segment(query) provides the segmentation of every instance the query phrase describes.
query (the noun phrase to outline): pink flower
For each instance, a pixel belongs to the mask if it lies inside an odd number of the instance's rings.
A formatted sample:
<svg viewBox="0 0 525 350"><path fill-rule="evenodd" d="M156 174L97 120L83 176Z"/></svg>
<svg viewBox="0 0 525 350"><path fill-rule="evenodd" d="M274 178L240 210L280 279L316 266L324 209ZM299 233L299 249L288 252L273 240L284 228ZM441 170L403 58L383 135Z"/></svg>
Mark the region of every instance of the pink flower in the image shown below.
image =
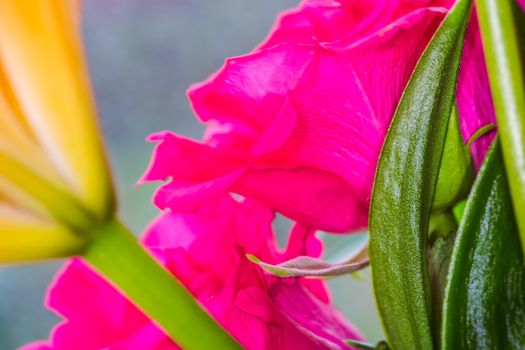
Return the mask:
<svg viewBox="0 0 525 350"><path fill-rule="evenodd" d="M473 15L467 29L461 65L458 79L457 98L457 102L460 118L460 125L464 141L468 142L473 134L480 128L488 124L496 122L494 108L491 96L488 74L485 64L484 56L477 16ZM492 142L495 132L492 132L476 140L472 145L470 150L475 167L479 169L486 153Z"/></svg>
<svg viewBox="0 0 525 350"><path fill-rule="evenodd" d="M192 87L189 92L192 105L200 120L208 125L204 141L198 142L167 132L153 134L149 139L158 143L151 164L141 181L172 180L160 188L155 197L155 203L161 208L171 208L178 211L193 211L206 201L230 192L255 199L306 226L334 232L347 232L366 227L369 202L377 160L387 130L399 99L419 57L452 4L452 0L403 1L387 0L368 1L352 0L306 0L296 9L282 15L276 27L267 40L251 54L227 60L223 68L205 82ZM460 82L459 97L463 133L466 139L481 126L493 120L492 107L477 33L473 32ZM473 152L477 160L481 159L484 147L476 145Z"/></svg>
<svg viewBox="0 0 525 350"><path fill-rule="evenodd" d="M144 239L145 243L165 266L181 281L212 315L248 350L334 349L351 349L341 340L362 338L329 303L327 292L322 281L292 278L281 279L268 275L244 257L247 252L276 263L300 254L318 256L322 247L311 231L297 225L292 232L294 238L285 252L278 252L271 227L273 213L253 202L240 203L227 196L220 200L207 203L197 212L190 214L167 213L158 218L150 228ZM60 273L48 295L48 305L67 319L53 330L50 343L34 343L24 349L84 350L101 349L118 349L169 350L178 348L160 329L111 286L79 259L75 259Z"/></svg>

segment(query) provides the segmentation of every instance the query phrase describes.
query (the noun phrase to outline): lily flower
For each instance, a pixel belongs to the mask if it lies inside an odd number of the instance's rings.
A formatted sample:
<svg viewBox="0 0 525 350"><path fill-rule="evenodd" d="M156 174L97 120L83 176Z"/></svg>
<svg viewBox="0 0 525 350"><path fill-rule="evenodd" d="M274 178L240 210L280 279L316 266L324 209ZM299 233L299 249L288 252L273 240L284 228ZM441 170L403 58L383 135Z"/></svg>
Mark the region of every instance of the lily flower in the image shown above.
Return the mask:
<svg viewBox="0 0 525 350"><path fill-rule="evenodd" d="M80 252L87 240L81 236L99 222L113 216L115 204L111 180L100 135L78 28L79 2L69 0L36 0L30 1L0 0L0 263L66 256Z"/></svg>

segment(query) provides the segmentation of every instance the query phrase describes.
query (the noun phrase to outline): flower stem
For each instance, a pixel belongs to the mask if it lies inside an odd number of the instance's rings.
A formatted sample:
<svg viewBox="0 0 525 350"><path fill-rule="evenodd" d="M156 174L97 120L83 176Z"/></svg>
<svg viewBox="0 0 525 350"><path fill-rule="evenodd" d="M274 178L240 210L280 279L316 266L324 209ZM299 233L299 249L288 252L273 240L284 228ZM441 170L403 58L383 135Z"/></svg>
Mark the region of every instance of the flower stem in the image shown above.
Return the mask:
<svg viewBox="0 0 525 350"><path fill-rule="evenodd" d="M477 8L490 83L492 96L494 102L507 175L511 191L511 195L523 249L525 253L525 215L522 215L525 207L525 93L523 68L521 64L516 25L513 15L513 0L476 0Z"/></svg>
<svg viewBox="0 0 525 350"><path fill-rule="evenodd" d="M159 265L140 245L135 238L122 223L114 219L102 225L93 236L89 247L83 256L88 262L117 287L146 314L158 323L161 328L183 349L192 350L221 349L228 350L241 348L201 307L184 287L168 272Z"/></svg>

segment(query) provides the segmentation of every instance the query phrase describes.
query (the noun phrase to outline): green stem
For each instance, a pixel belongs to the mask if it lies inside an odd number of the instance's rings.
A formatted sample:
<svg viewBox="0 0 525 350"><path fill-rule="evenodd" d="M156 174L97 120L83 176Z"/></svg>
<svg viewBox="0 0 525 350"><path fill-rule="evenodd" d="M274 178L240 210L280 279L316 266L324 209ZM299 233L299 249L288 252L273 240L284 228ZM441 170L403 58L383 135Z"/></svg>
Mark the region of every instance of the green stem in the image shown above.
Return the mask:
<svg viewBox="0 0 525 350"><path fill-rule="evenodd" d="M525 93L523 69L520 58L518 38L516 32L516 26L513 14L513 0L477 0L477 8L491 88L492 97L494 102L507 175L511 191L511 196L520 234L523 251L525 252L525 217L522 213L525 207Z"/></svg>
<svg viewBox="0 0 525 350"><path fill-rule="evenodd" d="M168 272L159 265L140 245L124 225L115 219L104 224L93 236L89 247L83 256L88 262L117 287L131 300L160 326L181 348L189 350L224 349L242 349L201 307L184 287Z"/></svg>

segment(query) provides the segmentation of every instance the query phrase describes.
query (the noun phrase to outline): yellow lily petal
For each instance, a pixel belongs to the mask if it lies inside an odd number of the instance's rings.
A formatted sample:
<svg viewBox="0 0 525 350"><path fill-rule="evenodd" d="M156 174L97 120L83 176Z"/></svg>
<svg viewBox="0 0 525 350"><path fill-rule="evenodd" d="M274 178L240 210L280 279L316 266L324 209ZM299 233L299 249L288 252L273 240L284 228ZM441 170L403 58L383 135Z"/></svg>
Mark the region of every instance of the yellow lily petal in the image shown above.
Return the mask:
<svg viewBox="0 0 525 350"><path fill-rule="evenodd" d="M0 64L0 154L5 155L9 155L9 158L15 159L36 174L45 178L56 186L66 190L67 186L64 180L56 170L39 143L21 111L15 96L5 75ZM4 172L12 173L9 161L0 164L0 193L3 191L11 200L18 203L23 206L30 202L30 198L21 194L20 188L14 184L8 184L1 180Z"/></svg>
<svg viewBox="0 0 525 350"><path fill-rule="evenodd" d="M11 154L15 157L23 160L37 172L41 174L57 185L61 184L65 185L64 181L57 172L50 160L44 152L35 137L18 107L0 66L0 147L3 151Z"/></svg>
<svg viewBox="0 0 525 350"><path fill-rule="evenodd" d="M33 212L43 212L37 208L33 204L37 204L47 213L46 217L53 217L59 222L79 232L88 233L98 221L93 216L78 199L69 192L59 187L55 186L23 163L17 159L11 157L10 153L4 153L0 147L0 190L10 202L18 203L25 210L29 209Z"/></svg>
<svg viewBox="0 0 525 350"><path fill-rule="evenodd" d="M50 222L38 219L17 210L11 207L0 204L0 264L64 257L79 254L86 247L86 241L82 238L72 233L55 223Z"/></svg>
<svg viewBox="0 0 525 350"><path fill-rule="evenodd" d="M29 194L25 192L19 188L15 186L4 176L0 175L0 202L3 198L3 201L7 202L11 205L17 206L34 215L41 217L52 218L53 216L51 212L41 203L37 201Z"/></svg>
<svg viewBox="0 0 525 350"><path fill-rule="evenodd" d="M70 0L0 0L0 62L15 94L27 123L55 166L85 204L100 217L112 215L114 208L113 192L95 117L95 112L80 44L78 29L76 23L79 18L72 15L79 5Z"/></svg>
<svg viewBox="0 0 525 350"><path fill-rule="evenodd" d="M32 225L34 226L25 225L12 228L8 226L0 228L0 234L9 233L0 237L0 264L26 262L50 259L64 258L80 254L85 247L85 241L78 237L70 234L59 227L50 226L46 227L39 224Z"/></svg>

